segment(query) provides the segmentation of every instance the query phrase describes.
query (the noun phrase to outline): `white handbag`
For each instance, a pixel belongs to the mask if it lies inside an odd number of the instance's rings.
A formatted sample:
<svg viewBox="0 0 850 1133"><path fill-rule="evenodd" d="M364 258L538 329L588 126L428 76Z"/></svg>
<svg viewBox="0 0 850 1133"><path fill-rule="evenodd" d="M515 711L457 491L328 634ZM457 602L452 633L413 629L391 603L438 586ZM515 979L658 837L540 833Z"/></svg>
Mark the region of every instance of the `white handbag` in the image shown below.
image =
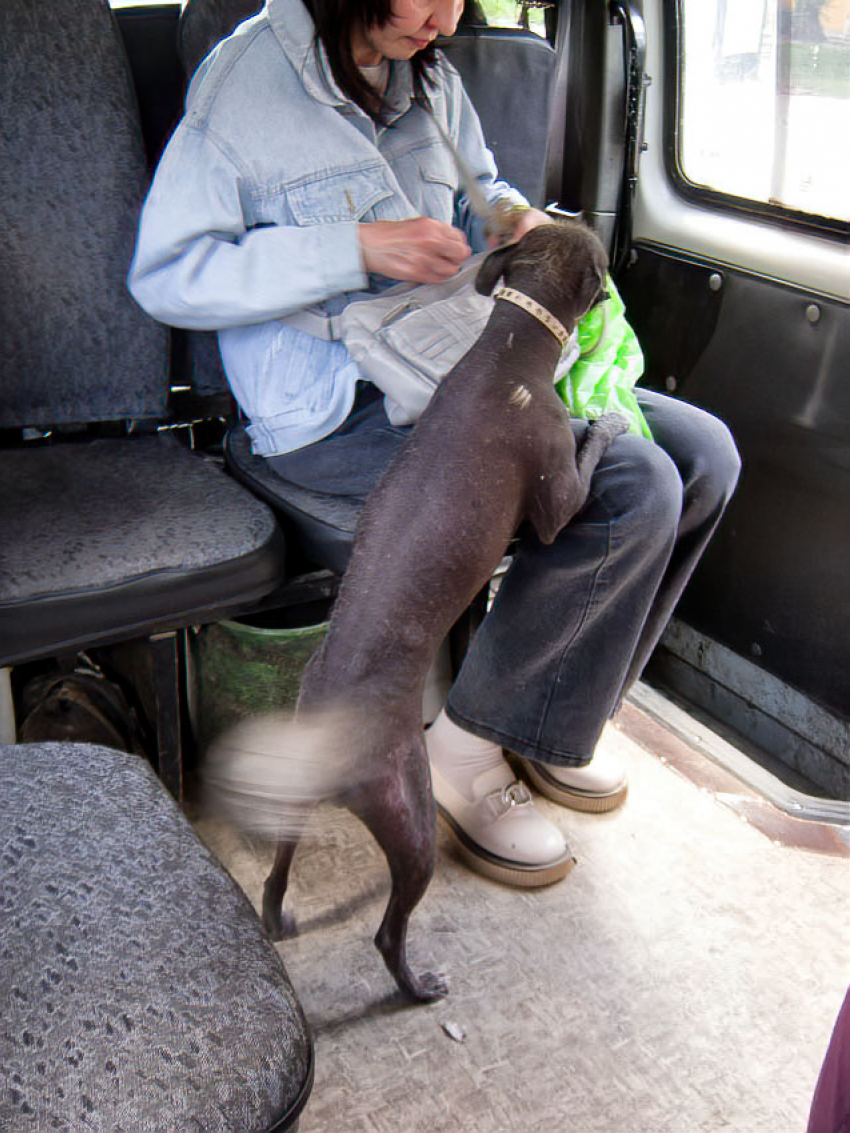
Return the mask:
<svg viewBox="0 0 850 1133"><path fill-rule="evenodd" d="M392 425L414 424L426 407L438 384L477 341L491 314L496 299L491 295L482 295L474 289L478 270L489 253L483 252L470 257L456 275L443 282L431 284L400 283L375 296L350 302L337 317L308 309L284 318L286 324L327 340L341 340L364 377L373 382L385 395L385 410ZM579 355L577 336L574 332L565 346L555 372L555 381L562 379Z"/></svg>
<svg viewBox="0 0 850 1133"><path fill-rule="evenodd" d="M480 337L493 309L495 298L475 291L476 274L489 252L472 255L454 277L434 284L400 283L375 296L350 302L337 317L308 309L284 318L285 323L326 340L341 340L363 375L384 392L386 414L393 425L408 425L416 421L426 407L437 385ZM435 116L433 123L454 160L473 211L487 223L485 229L506 240L516 225L508 219L514 208L507 202L489 202L444 127ZM578 355L577 336L573 333L561 357L558 377L563 375Z"/></svg>
<svg viewBox="0 0 850 1133"><path fill-rule="evenodd" d="M440 382L477 340L492 313L494 298L475 291L475 279L486 252L470 257L458 273L450 279L436 284L399 284L373 297L352 301L337 317L306 309L283 320L289 325L325 339L341 340L363 375L384 392L387 416L394 425L407 425L417 420Z"/></svg>

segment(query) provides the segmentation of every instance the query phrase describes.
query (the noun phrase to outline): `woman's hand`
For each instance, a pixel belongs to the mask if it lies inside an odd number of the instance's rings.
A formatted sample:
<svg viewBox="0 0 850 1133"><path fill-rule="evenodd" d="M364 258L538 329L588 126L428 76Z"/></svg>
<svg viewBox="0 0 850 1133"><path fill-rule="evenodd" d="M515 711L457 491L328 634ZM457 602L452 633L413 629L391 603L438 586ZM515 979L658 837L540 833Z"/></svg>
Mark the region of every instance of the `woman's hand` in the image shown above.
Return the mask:
<svg viewBox="0 0 850 1133"><path fill-rule="evenodd" d="M380 221L358 224L358 231L363 260L367 271L377 273L396 280L423 283L436 283L447 279L455 274L472 251L463 233L447 224L427 217L419 217L402 221Z"/></svg>
<svg viewBox="0 0 850 1133"><path fill-rule="evenodd" d="M518 219L513 231L512 240L515 242L519 240L530 230L542 224L554 223L552 218L547 214L541 210L534 208L523 209L518 210L516 214Z"/></svg>
<svg viewBox="0 0 850 1133"><path fill-rule="evenodd" d="M493 235L488 238L488 243L491 248L495 248L507 243L514 243L519 241L528 231L542 224L553 223L552 217L539 209L522 206L513 207L507 206L503 215L511 226L510 235Z"/></svg>

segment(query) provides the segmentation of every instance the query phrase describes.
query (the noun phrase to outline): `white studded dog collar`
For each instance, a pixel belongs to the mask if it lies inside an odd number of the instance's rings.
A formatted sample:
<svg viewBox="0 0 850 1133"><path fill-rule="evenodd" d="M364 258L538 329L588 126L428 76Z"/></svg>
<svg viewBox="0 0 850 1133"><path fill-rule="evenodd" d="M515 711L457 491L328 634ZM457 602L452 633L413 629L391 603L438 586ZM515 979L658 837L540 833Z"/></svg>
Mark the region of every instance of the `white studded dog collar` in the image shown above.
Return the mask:
<svg viewBox="0 0 850 1133"><path fill-rule="evenodd" d="M509 287L500 287L493 294L494 300L503 299L514 304L537 318L556 338L563 348L567 346L570 336L562 324L543 306L523 293Z"/></svg>

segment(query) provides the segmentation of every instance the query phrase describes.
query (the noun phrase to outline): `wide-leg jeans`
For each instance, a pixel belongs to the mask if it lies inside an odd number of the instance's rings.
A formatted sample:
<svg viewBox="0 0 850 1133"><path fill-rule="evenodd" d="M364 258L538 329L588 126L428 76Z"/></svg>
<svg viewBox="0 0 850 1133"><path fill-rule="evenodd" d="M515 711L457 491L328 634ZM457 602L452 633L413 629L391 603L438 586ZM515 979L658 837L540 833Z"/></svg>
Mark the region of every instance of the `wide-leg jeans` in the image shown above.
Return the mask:
<svg viewBox="0 0 850 1133"><path fill-rule="evenodd" d="M647 390L636 391L655 443L630 433L615 439L594 474L588 504L550 545L543 545L530 528L521 527L511 562L492 607L476 633L448 697L446 712L458 725L521 756L568 767L588 763L605 724L643 668L662 633L733 492L741 466L735 444L726 426L713 416L685 402ZM390 425L377 392L366 386L347 421L332 436L298 451L269 459L282 479L322 492L364 500L410 429ZM577 420L571 423L579 444L588 423Z"/></svg>

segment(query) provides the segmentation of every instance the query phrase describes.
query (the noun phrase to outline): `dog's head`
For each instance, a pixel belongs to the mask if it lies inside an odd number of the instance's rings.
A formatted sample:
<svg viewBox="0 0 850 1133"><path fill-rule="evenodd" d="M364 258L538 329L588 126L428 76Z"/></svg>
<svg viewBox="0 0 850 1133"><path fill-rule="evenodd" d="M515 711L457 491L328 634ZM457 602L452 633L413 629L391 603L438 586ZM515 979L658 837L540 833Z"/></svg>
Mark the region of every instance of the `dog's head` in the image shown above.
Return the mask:
<svg viewBox="0 0 850 1133"><path fill-rule="evenodd" d="M490 294L501 277L506 285L522 292L543 305L570 330L596 303L607 297L604 288L609 259L598 238L584 225L576 221L560 220L531 229L519 242L499 247L484 260L476 279L476 289L483 294Z"/></svg>

